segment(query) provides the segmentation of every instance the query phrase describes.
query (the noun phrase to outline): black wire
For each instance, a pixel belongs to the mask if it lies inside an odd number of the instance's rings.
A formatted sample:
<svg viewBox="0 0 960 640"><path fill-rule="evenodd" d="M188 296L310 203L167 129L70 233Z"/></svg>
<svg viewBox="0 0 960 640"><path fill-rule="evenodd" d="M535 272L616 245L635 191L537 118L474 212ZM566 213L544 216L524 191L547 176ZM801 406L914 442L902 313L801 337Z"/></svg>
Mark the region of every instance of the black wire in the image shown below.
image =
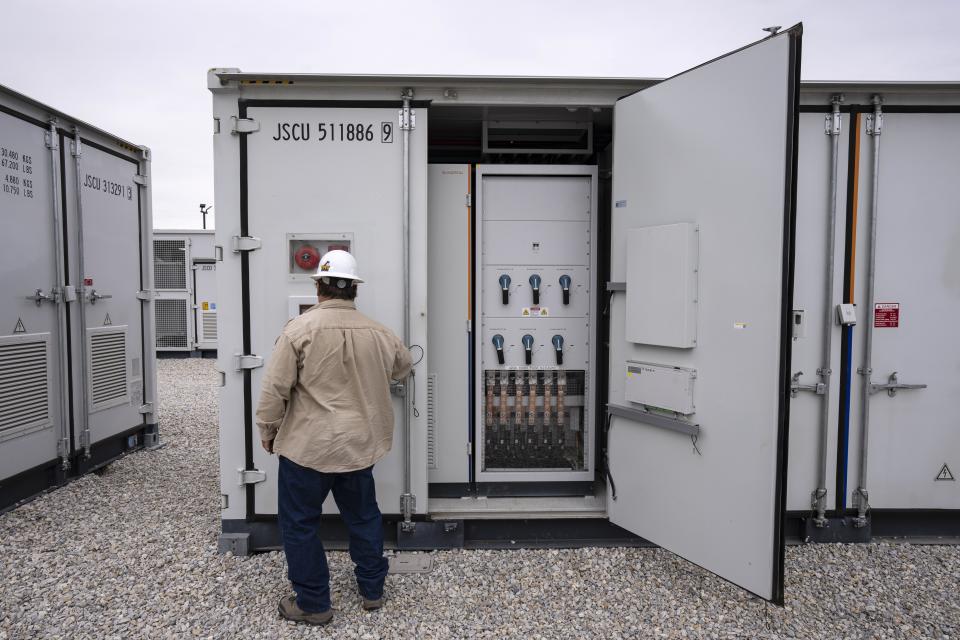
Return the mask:
<svg viewBox="0 0 960 640"><path fill-rule="evenodd" d="M420 351L420 357L416 361L412 363L413 367L420 363L423 359L425 352L422 346L417 344L414 344L407 348L410 350L417 347Z"/></svg>
<svg viewBox="0 0 960 640"><path fill-rule="evenodd" d="M611 497L615 502L617 499L617 494L616 485L610 468L608 450L609 452L609 434L611 423L611 415L608 413L606 417L604 429L604 448L603 452L604 468L604 475L607 481L609 482L611 490Z"/></svg>

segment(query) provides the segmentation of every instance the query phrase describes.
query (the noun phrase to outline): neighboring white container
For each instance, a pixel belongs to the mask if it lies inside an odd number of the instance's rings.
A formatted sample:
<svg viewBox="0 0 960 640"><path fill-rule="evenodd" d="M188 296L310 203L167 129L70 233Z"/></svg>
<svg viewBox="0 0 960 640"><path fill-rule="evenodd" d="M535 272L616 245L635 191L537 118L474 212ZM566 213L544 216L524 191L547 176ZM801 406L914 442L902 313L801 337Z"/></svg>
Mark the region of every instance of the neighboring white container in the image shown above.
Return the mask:
<svg viewBox="0 0 960 640"><path fill-rule="evenodd" d="M180 229L154 229L153 234L154 262L154 284L158 300L155 310L157 332L156 351L192 352L217 349L217 330L216 261L214 245L214 230Z"/></svg>
<svg viewBox="0 0 960 640"><path fill-rule="evenodd" d="M837 489L857 451L843 452L840 443L858 438L845 427L848 385L840 382L851 361L835 317L852 265L847 257L863 254L863 218L848 215L849 113L860 119L877 93L896 111L960 111L960 88L956 85L797 83L798 29L793 29L665 81L632 79L297 75L209 71L213 103L220 290L221 448L223 547L238 550L276 545L276 460L260 449L253 420L263 365L284 322L310 305L313 293L297 252L339 244L356 252L364 279L358 305L408 339L417 363L415 381L395 404L397 423L394 450L375 470L381 510L396 519L426 518L398 528L398 546L417 544L413 531L434 521L509 520L520 535L533 519L554 519L551 540L570 540L571 522L611 521L771 600L783 600L783 537L821 504L835 516ZM519 304L535 271L545 286L572 264L586 274L590 302L543 315L586 337L585 369L597 374L584 402L596 404L587 445L597 460L588 487L563 481L567 470L516 470L501 484L478 463L489 401L481 378L498 357L493 337L504 335L506 369L551 368L550 361L523 363L522 330L491 331L484 309L511 316L536 307ZM566 208L578 198L557 175L586 164L598 181L583 215L582 241L562 231ZM919 493L940 492L918 508L960 509L956 482L912 479L891 452L884 473ZM927 389L897 392L930 411L924 450L958 451L941 399L923 405ZM954 238L949 180L934 172L923 188L944 189L939 216L929 214L932 242ZM952 263L937 251L942 284L923 318L929 320L951 299ZM912 347L912 359L958 361L957 343L942 335L937 349ZM483 176L512 172L537 179L537 190L484 184ZM494 396L495 411L554 402L556 398ZM827 242L833 171L838 175L834 245ZM646 384L627 380L637 362L660 374ZM943 141L958 134L957 118L925 116L943 128ZM838 131L832 131L831 97L846 93ZM827 300L827 255L835 256L834 295ZM907 266L918 247L908 246L888 262ZM488 222L483 203L498 202L504 219ZM948 390L960 383L956 367L938 374ZM674 231L663 239L635 230L654 227ZM914 153L909 146L891 152L907 163ZM506 301L498 276L511 275ZM957 159L944 151L938 156L948 169ZM408 151L401 145L405 125L410 125ZM823 364L824 335L834 337ZM837 163L831 162L832 141L839 140ZM910 509L909 499L889 502Z"/></svg>
<svg viewBox="0 0 960 640"><path fill-rule="evenodd" d="M151 279L150 152L6 88L0 86L0 212L5 230L0 241L0 269L4 301L0 308L0 509L112 460L128 450L157 442Z"/></svg>

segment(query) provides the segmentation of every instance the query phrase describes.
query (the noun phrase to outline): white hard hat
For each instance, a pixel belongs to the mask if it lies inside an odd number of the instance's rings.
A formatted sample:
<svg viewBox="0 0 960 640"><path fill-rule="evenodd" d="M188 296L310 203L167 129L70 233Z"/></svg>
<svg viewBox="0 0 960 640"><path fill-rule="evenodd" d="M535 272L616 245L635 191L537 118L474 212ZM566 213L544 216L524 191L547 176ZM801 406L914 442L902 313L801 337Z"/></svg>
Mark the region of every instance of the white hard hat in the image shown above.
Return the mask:
<svg viewBox="0 0 960 640"><path fill-rule="evenodd" d="M317 272L311 277L315 280L323 279L328 284L335 280L350 281L357 284L365 282L358 276L357 261L349 252L341 250L332 250L321 256ZM342 287L337 283L338 288L344 288L349 284L345 282Z"/></svg>

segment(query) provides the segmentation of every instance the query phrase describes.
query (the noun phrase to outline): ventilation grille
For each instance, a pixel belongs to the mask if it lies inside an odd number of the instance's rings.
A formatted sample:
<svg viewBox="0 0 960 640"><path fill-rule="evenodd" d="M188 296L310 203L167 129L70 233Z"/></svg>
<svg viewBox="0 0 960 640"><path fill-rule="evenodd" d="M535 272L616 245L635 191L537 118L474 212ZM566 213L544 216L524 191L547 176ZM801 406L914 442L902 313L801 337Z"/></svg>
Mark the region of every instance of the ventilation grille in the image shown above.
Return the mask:
<svg viewBox="0 0 960 640"><path fill-rule="evenodd" d="M154 240L154 285L156 289L185 290L187 281L186 266L186 240Z"/></svg>
<svg viewBox="0 0 960 640"><path fill-rule="evenodd" d="M38 339L25 340L21 338L5 339L0 345L0 439L51 425L50 415L48 365L48 343L45 337Z"/></svg>
<svg viewBox="0 0 960 640"><path fill-rule="evenodd" d="M187 315L187 301L182 299L154 300L156 329L156 347L171 349L189 349Z"/></svg>
<svg viewBox="0 0 960 640"><path fill-rule="evenodd" d="M127 381L126 332L125 328L106 331L98 329L90 331L90 403L92 411L122 404L128 400Z"/></svg>
<svg viewBox="0 0 960 640"><path fill-rule="evenodd" d="M436 422L436 396L437 374L433 373L428 375L427 384L427 460L429 469L437 469Z"/></svg>
<svg viewBox="0 0 960 640"><path fill-rule="evenodd" d="M203 338L205 342L217 340L217 311L204 311L202 314L202 330Z"/></svg>

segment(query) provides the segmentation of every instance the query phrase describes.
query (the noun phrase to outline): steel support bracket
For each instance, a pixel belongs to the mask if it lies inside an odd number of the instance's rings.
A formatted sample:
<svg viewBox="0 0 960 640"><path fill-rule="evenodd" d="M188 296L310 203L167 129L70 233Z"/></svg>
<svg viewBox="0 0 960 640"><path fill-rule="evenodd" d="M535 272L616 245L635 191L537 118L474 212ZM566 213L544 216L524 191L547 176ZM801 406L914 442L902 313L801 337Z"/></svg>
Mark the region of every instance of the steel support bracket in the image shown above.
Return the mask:
<svg viewBox="0 0 960 640"><path fill-rule="evenodd" d="M239 371L255 369L263 366L263 357L252 354L234 354L234 360L235 370L239 372Z"/></svg>
<svg viewBox="0 0 960 640"><path fill-rule="evenodd" d="M266 479L266 473L257 469L241 469L243 468L237 470L238 476L238 484L242 486L264 482Z"/></svg>
<svg viewBox="0 0 960 640"><path fill-rule="evenodd" d="M245 236L232 236L231 240L233 253L258 250L262 247L262 241L259 237Z"/></svg>
<svg viewBox="0 0 960 640"><path fill-rule="evenodd" d="M898 390L914 390L927 388L927 384L900 384L897 377L897 372L894 372L889 376L887 384L876 384L871 382L869 386L869 394L873 395L882 391L887 391L889 397L895 397Z"/></svg>
<svg viewBox="0 0 960 640"><path fill-rule="evenodd" d="M258 132L260 129L260 125L259 121L251 118L239 118L235 116L231 116L231 134L248 134Z"/></svg>

